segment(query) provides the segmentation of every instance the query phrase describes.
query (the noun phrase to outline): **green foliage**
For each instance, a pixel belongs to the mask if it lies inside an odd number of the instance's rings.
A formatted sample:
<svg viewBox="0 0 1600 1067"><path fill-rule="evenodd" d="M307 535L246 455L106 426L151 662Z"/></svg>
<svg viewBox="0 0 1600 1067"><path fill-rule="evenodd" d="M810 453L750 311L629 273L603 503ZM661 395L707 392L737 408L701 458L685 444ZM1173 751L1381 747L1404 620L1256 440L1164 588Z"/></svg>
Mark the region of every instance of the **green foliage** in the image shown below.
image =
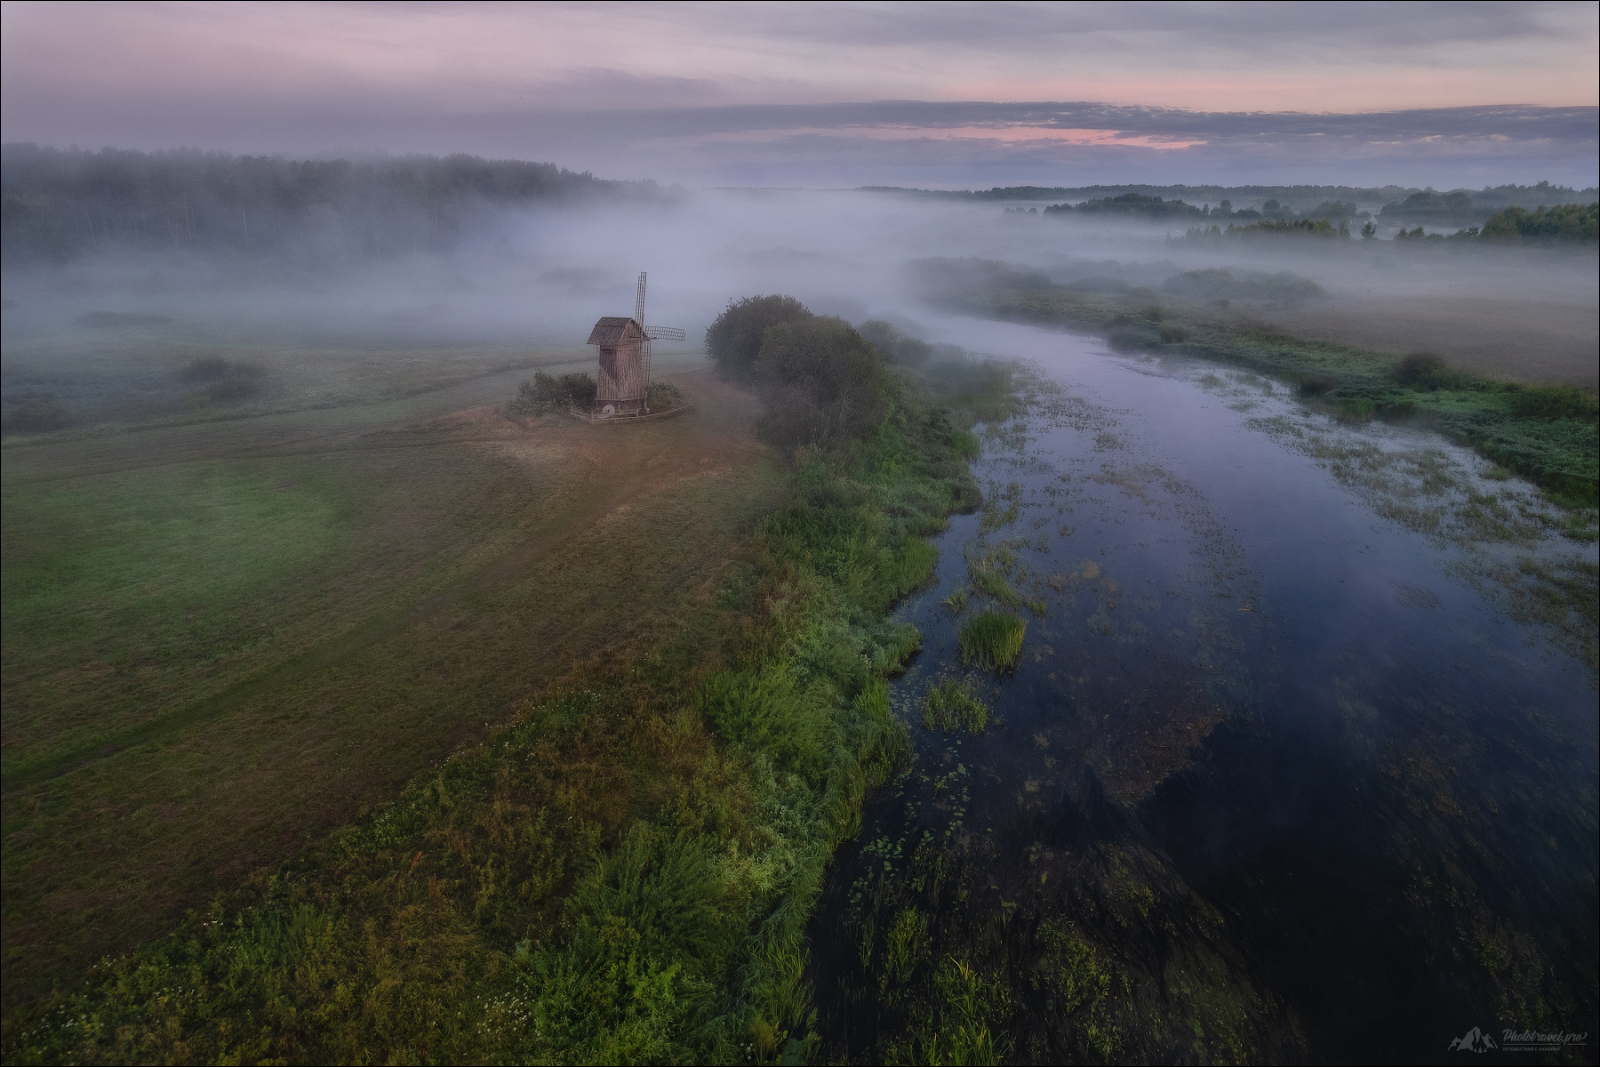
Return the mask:
<svg viewBox="0 0 1600 1067"><path fill-rule="evenodd" d="M664 381L652 381L648 387L647 406L653 412L669 411L685 404L684 397L681 389L673 383Z"/></svg>
<svg viewBox="0 0 1600 1067"><path fill-rule="evenodd" d="M1454 376L1443 359L1435 353L1415 352L1403 357L1395 368L1393 374L1395 380L1402 385L1425 389L1436 389L1453 381Z"/></svg>
<svg viewBox="0 0 1600 1067"><path fill-rule="evenodd" d="M706 349L722 377L744 383L754 382L757 362L766 332L772 326L811 319L814 315L794 297L777 295L747 297L730 303L708 328L705 337Z"/></svg>
<svg viewBox="0 0 1600 1067"><path fill-rule="evenodd" d="M520 415L540 415L561 413L574 408L582 410L591 406L597 393L597 384L587 373L578 372L555 376L541 371L535 373L533 380L520 383L518 395L507 405L510 413Z"/></svg>
<svg viewBox="0 0 1600 1067"><path fill-rule="evenodd" d="M1184 272L1169 278L1163 285L1164 291L1173 295L1201 300L1225 299L1254 302L1272 305L1290 304L1316 298L1324 294L1318 283L1289 272L1270 274L1259 272L1243 272L1238 274L1224 269L1210 268Z"/></svg>
<svg viewBox="0 0 1600 1067"><path fill-rule="evenodd" d="M804 453L789 499L752 532L755 588L746 607L728 617L721 647L583 670L571 689L525 707L514 723L413 782L398 799L194 916L173 935L102 967L7 1024L4 1055L12 1062L372 1062L597 1062L768 1061L810 1048L805 929L833 850L859 830L862 797L890 774L906 743L884 683L920 646L917 631L884 618L892 600L925 581L935 554L921 536L940 527L949 509L977 496L948 415L923 399L894 409L860 438ZM925 964L927 936L912 917L896 940L902 970Z"/></svg>
<svg viewBox="0 0 1600 1067"><path fill-rule="evenodd" d="M1114 196L1084 201L1076 205L1068 204L1057 204L1044 209L1044 215L1068 213L1130 215L1151 218L1187 217L1202 215L1202 210L1179 200L1166 201L1159 197L1130 192Z"/></svg>
<svg viewBox="0 0 1600 1067"><path fill-rule="evenodd" d="M249 251L255 253L385 257L452 248L486 218L486 208L598 197L659 196L652 184L605 181L547 164L456 155L444 157L412 156L371 161L289 159L184 150L150 153L109 148L94 152L8 142L0 153L4 192L0 223L6 261L59 260L108 247Z"/></svg>
<svg viewBox="0 0 1600 1067"><path fill-rule="evenodd" d="M973 683L969 680L949 679L930 686L923 700L923 726L930 730L937 728L948 734L963 725L974 736L986 732L990 713L988 707L976 693Z"/></svg>
<svg viewBox="0 0 1600 1067"><path fill-rule="evenodd" d="M229 361L215 356L194 358L174 375L183 383L201 386L204 394L214 401L223 402L242 400L259 393L266 370L260 364L248 361Z"/></svg>
<svg viewBox="0 0 1600 1067"><path fill-rule="evenodd" d="M1600 496L1600 424L1594 415L1594 395L1565 387L1533 388L1440 368L1426 361L1407 367L1402 359L1353 347L1293 337L1192 304L1178 304L1169 310L1191 333L1187 351L1294 381L1303 396L1331 406L1343 417L1358 421L1377 417L1421 420L1504 467L1534 481L1562 506L1589 508ZM912 265L911 272L928 296L975 312L1020 321L1104 328L1113 347L1140 350L1159 344L1159 331L1133 317L1141 310L1131 294L1086 293L1046 282L1044 287L1004 265L988 261L940 259ZM1198 295L1228 272L1199 271L1178 277Z"/></svg>
<svg viewBox="0 0 1600 1067"><path fill-rule="evenodd" d="M1600 201L1589 205L1565 204L1548 208L1541 206L1531 213L1522 207L1514 206L1494 214L1483 225L1481 234L1484 239L1503 241L1511 240L1594 242L1600 239Z"/></svg>
<svg viewBox="0 0 1600 1067"><path fill-rule="evenodd" d="M958 639L963 663L974 663L983 669L1000 671L1013 669L1020 658L1027 621L1008 614L986 611L972 618L964 626Z"/></svg>
<svg viewBox="0 0 1600 1067"><path fill-rule="evenodd" d="M881 352L890 363L911 367L920 367L927 363L936 349L925 341L901 333L888 323L880 320L869 320L858 325L858 333Z"/></svg>
<svg viewBox="0 0 1600 1067"><path fill-rule="evenodd" d="M845 321L834 317L812 317L767 328L755 367L756 386L766 406L760 427L767 438L788 445L823 445L866 435L885 418L898 393L883 356Z"/></svg>
<svg viewBox="0 0 1600 1067"><path fill-rule="evenodd" d="M1343 222L1336 225L1327 218L1268 219L1240 226L1230 223L1225 229L1216 225L1206 228L1197 226L1186 231L1186 239L1199 240L1226 238L1247 238L1265 235L1291 235L1333 238L1346 238L1350 236L1348 225Z"/></svg>
<svg viewBox="0 0 1600 1067"><path fill-rule="evenodd" d="M1385 204L1379 215L1391 218L1397 217L1409 221L1418 221L1442 223L1472 221L1476 216L1473 197L1464 190L1457 190L1442 194L1429 189L1412 193L1402 202Z"/></svg>

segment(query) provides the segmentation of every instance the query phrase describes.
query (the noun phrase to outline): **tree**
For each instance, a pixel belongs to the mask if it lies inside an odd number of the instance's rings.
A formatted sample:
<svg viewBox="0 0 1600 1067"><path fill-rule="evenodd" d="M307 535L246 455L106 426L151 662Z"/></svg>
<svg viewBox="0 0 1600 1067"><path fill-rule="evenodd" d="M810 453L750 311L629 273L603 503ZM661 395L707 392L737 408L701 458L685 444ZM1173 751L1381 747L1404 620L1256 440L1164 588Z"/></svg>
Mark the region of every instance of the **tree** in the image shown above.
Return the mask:
<svg viewBox="0 0 1600 1067"><path fill-rule="evenodd" d="M770 327L812 318L813 313L793 297L778 295L748 297L730 304L706 330L705 344L722 378L747 383L754 381L756 362L761 350L765 333Z"/></svg>
<svg viewBox="0 0 1600 1067"><path fill-rule="evenodd" d="M760 428L771 440L786 444L822 444L867 434L887 416L894 394L894 383L884 357L848 323L838 318L813 316L768 326L753 370L756 386L767 408Z"/></svg>
<svg viewBox="0 0 1600 1067"><path fill-rule="evenodd" d="M1375 223L1369 220L1362 228L1360 232L1363 239L1368 240L1375 238L1377 230Z"/></svg>

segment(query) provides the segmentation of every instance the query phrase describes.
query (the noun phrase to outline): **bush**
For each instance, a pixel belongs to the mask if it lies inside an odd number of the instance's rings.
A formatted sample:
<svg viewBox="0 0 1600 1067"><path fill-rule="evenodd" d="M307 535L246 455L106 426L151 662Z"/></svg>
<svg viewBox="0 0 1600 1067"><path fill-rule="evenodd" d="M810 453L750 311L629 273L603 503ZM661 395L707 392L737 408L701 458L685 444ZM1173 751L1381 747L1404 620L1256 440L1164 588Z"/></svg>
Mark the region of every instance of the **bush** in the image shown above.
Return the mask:
<svg viewBox="0 0 1600 1067"><path fill-rule="evenodd" d="M533 380L521 383L517 397L508 405L510 413L520 415L541 415L561 412L573 407L589 407L597 394L597 385L589 375L579 372L555 377L543 372L536 372ZM660 383L663 387L676 391L676 387ZM656 386L652 384L652 401Z"/></svg>
<svg viewBox="0 0 1600 1067"><path fill-rule="evenodd" d="M1398 383L1412 388L1435 389L1451 384L1455 376L1443 359L1437 354L1426 352L1414 352L1404 357L1395 368L1394 377Z"/></svg>
<svg viewBox="0 0 1600 1067"><path fill-rule="evenodd" d="M684 405L684 398L681 389L670 382L651 382L648 389L647 406L652 411L668 411Z"/></svg>
<svg viewBox="0 0 1600 1067"><path fill-rule="evenodd" d="M813 316L768 327L755 368L756 384L766 408L760 427L768 439L785 444L824 444L866 435L886 417L896 393L883 356L846 322L838 318Z"/></svg>
<svg viewBox="0 0 1600 1067"><path fill-rule="evenodd" d="M860 324L857 331L891 363L911 367L922 367L933 353L933 346L919 339L907 336L894 329L889 323L879 320L869 320Z"/></svg>
<svg viewBox="0 0 1600 1067"><path fill-rule="evenodd" d="M730 304L706 330L705 345L722 378L748 383L755 379L755 367L767 330L778 325L810 319L814 316L804 305L792 297L780 295L748 297Z"/></svg>
<svg viewBox="0 0 1600 1067"><path fill-rule="evenodd" d="M1555 420L1565 418L1597 418L1597 396L1570 386L1520 387L1511 392L1511 408L1518 417Z"/></svg>
<svg viewBox="0 0 1600 1067"><path fill-rule="evenodd" d="M1481 231L1482 237L1493 240L1519 240L1525 238L1546 241L1562 240L1595 242L1600 234L1600 202L1591 205L1568 204L1547 208L1542 206L1532 213L1519 206L1510 207L1494 215L1485 222Z"/></svg>
<svg viewBox="0 0 1600 1067"><path fill-rule="evenodd" d="M1164 326L1161 330L1160 334L1162 342L1167 344L1182 343L1188 341L1191 336L1191 332L1188 328L1180 326Z"/></svg>
<svg viewBox="0 0 1600 1067"><path fill-rule="evenodd" d="M259 393L266 371L261 365L251 362L232 362L217 356L205 356L193 359L176 372L177 379L187 383L204 385L203 393L212 400L221 402L241 400Z"/></svg>

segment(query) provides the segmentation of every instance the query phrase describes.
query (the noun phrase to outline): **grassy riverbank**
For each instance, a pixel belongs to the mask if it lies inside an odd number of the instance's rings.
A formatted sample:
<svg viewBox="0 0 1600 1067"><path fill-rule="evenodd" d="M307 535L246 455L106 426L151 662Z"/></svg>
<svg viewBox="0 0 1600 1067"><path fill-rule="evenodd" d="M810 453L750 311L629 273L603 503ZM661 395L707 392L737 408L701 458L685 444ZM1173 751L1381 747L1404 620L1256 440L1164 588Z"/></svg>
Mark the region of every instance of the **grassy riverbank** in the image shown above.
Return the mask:
<svg viewBox="0 0 1600 1067"><path fill-rule="evenodd" d="M1298 383L1303 395L1352 421L1380 418L1429 426L1476 449L1484 457L1539 484L1554 500L1589 516L1578 524L1593 531L1593 509L1600 498L1600 435L1595 394L1567 386L1525 386L1514 381L1466 373L1431 360L1407 360L1361 348L1293 337L1226 301L1201 302L1143 288L1116 293L1089 293L1054 284L1041 275L974 260L933 260L917 264L917 275L926 293L972 313L1007 320L1106 332L1113 346L1129 350L1177 352L1227 362Z"/></svg>
<svg viewBox="0 0 1600 1067"><path fill-rule="evenodd" d="M898 403L870 435L798 453L785 498L741 536L692 625L638 652L591 660L437 769L417 775L399 797L192 913L174 934L95 967L86 978L7 1014L5 1057L14 1062L390 1061L771 1059L811 1040L804 926L833 848L855 833L865 789L884 779L904 740L889 711L884 680L919 646L916 631L884 622L891 602L926 579L934 557L922 536L941 528L948 512L977 504L963 425L1005 407L1007 376L969 366L901 373Z"/></svg>

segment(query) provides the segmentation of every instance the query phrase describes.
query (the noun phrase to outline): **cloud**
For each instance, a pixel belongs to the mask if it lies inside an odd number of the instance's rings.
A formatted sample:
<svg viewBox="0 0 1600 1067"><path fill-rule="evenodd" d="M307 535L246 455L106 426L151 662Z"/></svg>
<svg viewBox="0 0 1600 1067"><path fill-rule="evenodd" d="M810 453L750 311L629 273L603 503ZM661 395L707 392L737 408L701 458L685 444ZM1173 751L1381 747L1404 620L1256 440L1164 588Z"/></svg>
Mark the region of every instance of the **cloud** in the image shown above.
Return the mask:
<svg viewBox="0 0 1600 1067"><path fill-rule="evenodd" d="M1048 181L1074 185L1073 173L1184 180L1184 168L1341 176L1456 184L1452 175L1591 182L1596 169L1597 7L1593 3L1340 5L943 3L933 4L128 4L75 6L5 3L0 121L5 139L150 148L184 145L248 152L453 151L543 159L614 175L717 184L952 184Z"/></svg>

